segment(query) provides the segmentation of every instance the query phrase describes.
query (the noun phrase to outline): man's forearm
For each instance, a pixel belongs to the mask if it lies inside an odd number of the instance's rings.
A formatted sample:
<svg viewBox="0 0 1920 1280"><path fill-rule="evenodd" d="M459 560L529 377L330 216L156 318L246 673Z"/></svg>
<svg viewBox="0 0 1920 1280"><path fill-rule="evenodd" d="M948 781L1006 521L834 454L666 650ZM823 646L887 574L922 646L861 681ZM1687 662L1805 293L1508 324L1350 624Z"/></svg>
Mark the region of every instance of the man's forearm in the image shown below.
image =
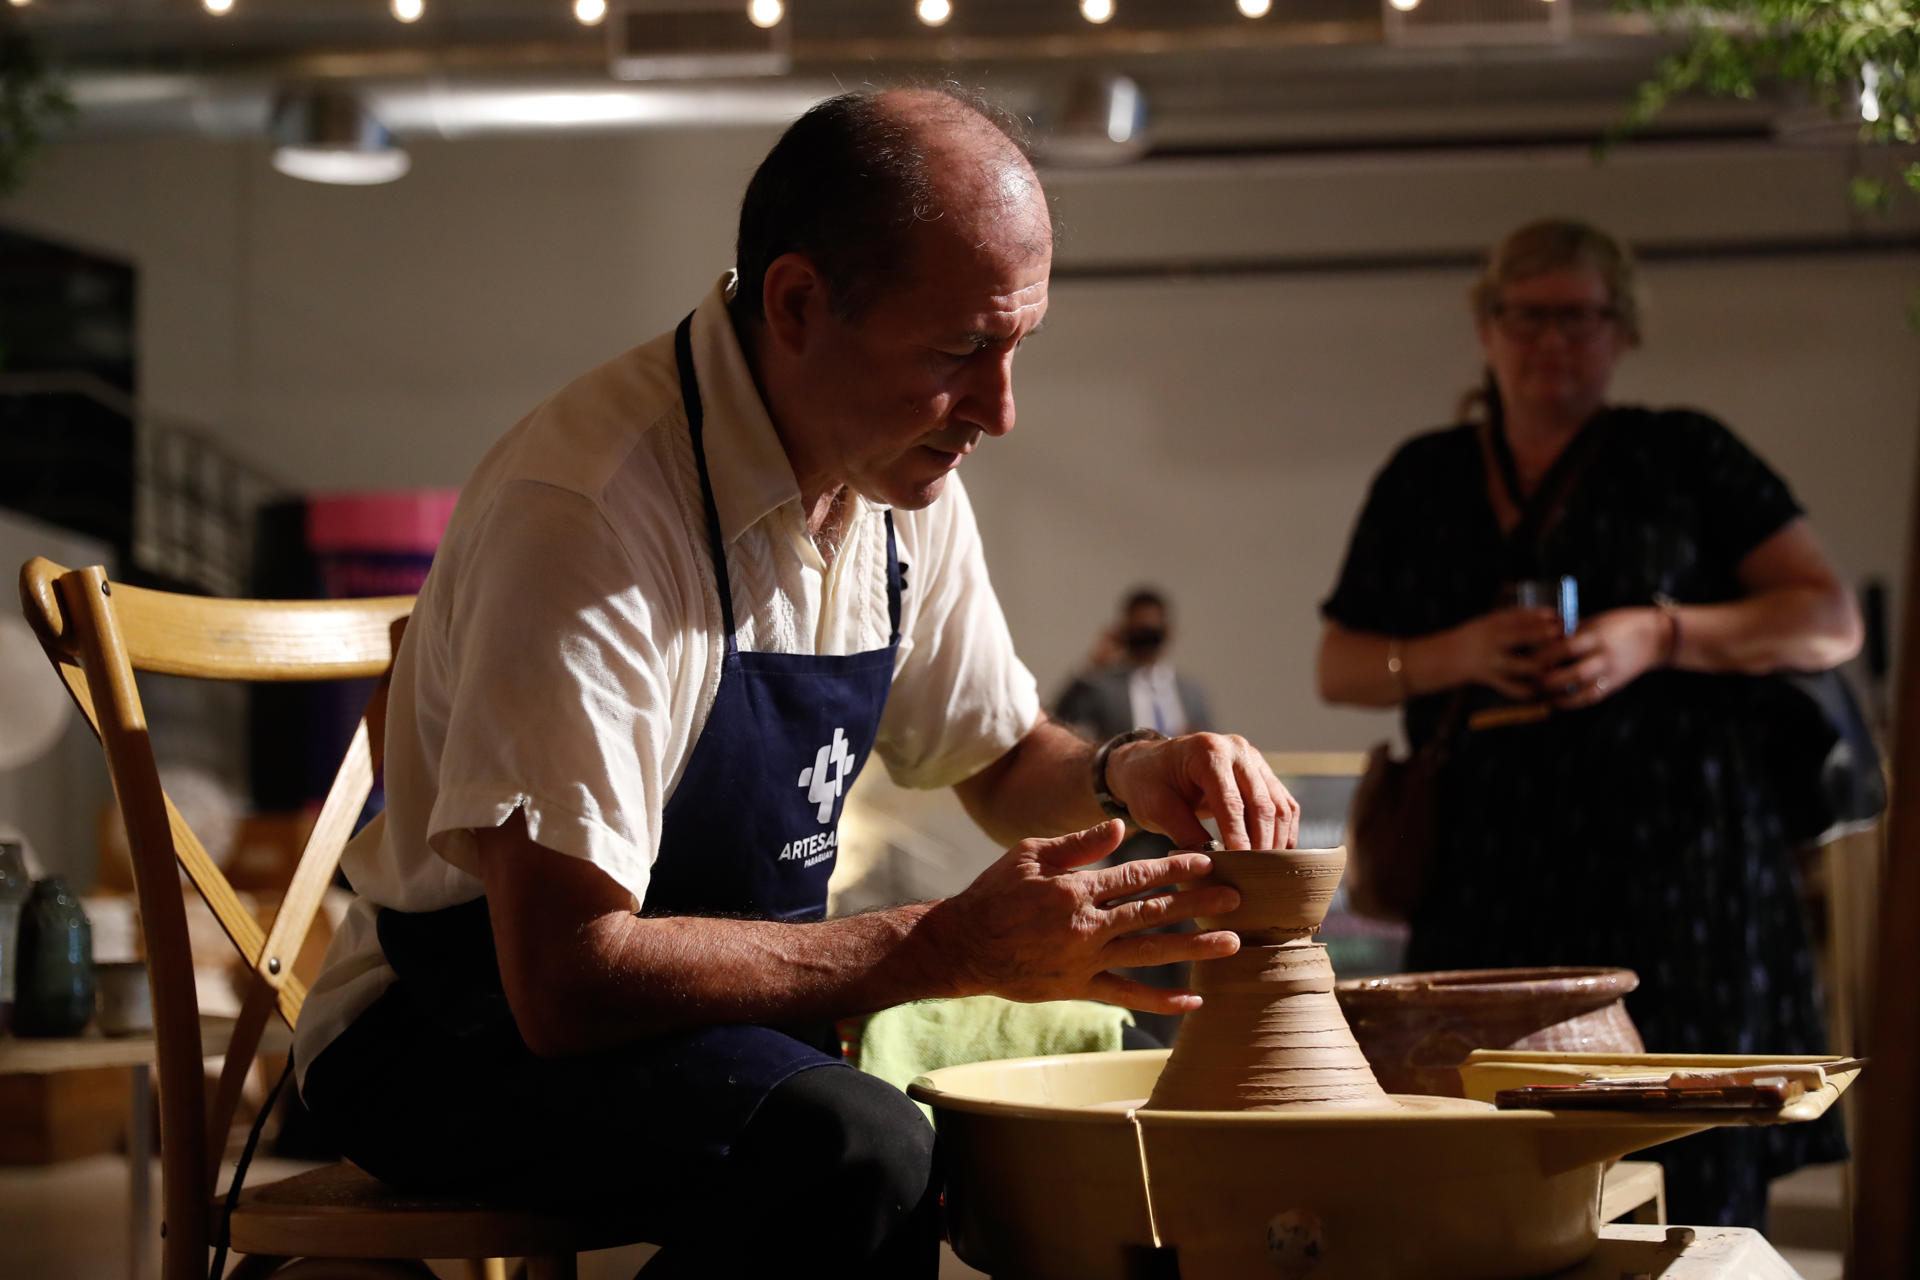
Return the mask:
<svg viewBox="0 0 1920 1280"><path fill-rule="evenodd" d="M1090 767L1096 747L1056 722L1044 717L998 761L953 788L971 817L990 836L1004 845L1035 836L1055 836L1092 827L1105 819L1093 797Z"/></svg>
<svg viewBox="0 0 1920 1280"><path fill-rule="evenodd" d="M590 863L543 847L531 840L518 813L500 827L476 833L480 877L485 888L504 990L522 1036L541 1055L579 1053L682 1027L741 1021L776 1024L842 1017L926 996L954 994L955 978L926 919L940 904L913 904L831 921L799 923L683 916L636 917L631 895Z"/></svg>
<svg viewBox="0 0 1920 1280"><path fill-rule="evenodd" d="M736 1022L775 1025L837 1019L925 997L956 994L915 933L933 904L919 903L810 924L694 917L642 917L618 912L587 923L579 949L580 968L532 1000L514 1002L517 1019L536 1053L578 1053L685 1027Z"/></svg>

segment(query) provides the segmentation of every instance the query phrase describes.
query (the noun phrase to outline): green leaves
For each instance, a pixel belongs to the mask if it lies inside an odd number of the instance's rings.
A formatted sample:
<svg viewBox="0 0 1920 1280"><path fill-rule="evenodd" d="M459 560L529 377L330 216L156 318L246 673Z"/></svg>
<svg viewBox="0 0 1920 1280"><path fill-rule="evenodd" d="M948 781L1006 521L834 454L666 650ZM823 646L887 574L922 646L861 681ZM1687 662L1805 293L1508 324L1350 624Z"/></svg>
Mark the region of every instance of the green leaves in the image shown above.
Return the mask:
<svg viewBox="0 0 1920 1280"><path fill-rule="evenodd" d="M15 20L0 17L0 195L12 194L23 183L30 159L44 139L46 127L52 122L69 118L75 113L72 101L48 69L35 44Z"/></svg>
<svg viewBox="0 0 1920 1280"><path fill-rule="evenodd" d="M1659 63L1653 78L1640 87L1609 142L1648 125L1677 95L1699 90L1722 96L1754 98L1770 83L1795 84L1809 91L1814 101L1841 118L1859 118L1863 141L1876 144L1920 142L1920 0L1620 0L1619 9L1648 15L1658 28L1684 37L1683 49ZM1857 176L1852 183L1854 198L1861 208L1885 209L1902 185ZM1920 164L1907 165L1900 174L1907 195L1920 195Z"/></svg>

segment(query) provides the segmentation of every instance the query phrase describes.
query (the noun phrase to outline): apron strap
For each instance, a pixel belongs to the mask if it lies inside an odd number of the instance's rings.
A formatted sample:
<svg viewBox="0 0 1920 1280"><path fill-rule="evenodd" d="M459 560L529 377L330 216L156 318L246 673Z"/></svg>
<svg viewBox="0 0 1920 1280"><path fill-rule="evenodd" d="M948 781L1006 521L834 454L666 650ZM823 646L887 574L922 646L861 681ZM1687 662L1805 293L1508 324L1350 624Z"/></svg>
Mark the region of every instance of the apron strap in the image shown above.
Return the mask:
<svg viewBox="0 0 1920 1280"><path fill-rule="evenodd" d="M728 653L736 650L735 626L725 551L716 503L714 499L703 443L704 413L691 351L690 332L693 315L690 311L675 330L675 350L684 406L697 464L710 545L710 552L723 618L723 625Z"/></svg>
<svg viewBox="0 0 1920 1280"><path fill-rule="evenodd" d="M889 615L891 624L890 645L898 646L901 636L902 603L905 585L904 574L897 552L893 511L889 508L885 513L888 560L886 577L887 581Z"/></svg>
<svg viewBox="0 0 1920 1280"><path fill-rule="evenodd" d="M736 651L735 627L726 557L716 504L713 494L703 441L704 411L691 351L690 331L694 313L688 313L675 330L675 351L682 392L682 397L697 464L712 559L721 606L728 652ZM889 644L896 644L900 641L904 578L898 554L892 509L885 513L888 559L886 574L891 631Z"/></svg>

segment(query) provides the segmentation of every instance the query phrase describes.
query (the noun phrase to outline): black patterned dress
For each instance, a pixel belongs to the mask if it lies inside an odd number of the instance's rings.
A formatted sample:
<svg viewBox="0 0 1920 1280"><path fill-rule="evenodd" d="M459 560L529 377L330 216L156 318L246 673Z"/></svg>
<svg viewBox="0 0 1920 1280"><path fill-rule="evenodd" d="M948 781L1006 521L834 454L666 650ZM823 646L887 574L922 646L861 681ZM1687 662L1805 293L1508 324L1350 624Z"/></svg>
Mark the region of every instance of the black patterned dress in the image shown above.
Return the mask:
<svg viewBox="0 0 1920 1280"><path fill-rule="evenodd" d="M1763 760L1769 686L1749 677L1653 670L1591 708L1557 712L1545 721L1459 733L1442 776L1433 865L1412 922L1408 970L1546 965L1620 965L1638 972L1641 986L1626 1002L1650 1052L1823 1053L1826 1037L1793 854L1770 796ZM1615 408L1594 418L1560 516L1536 547L1514 548L1501 533L1488 497L1481 447L1470 425L1421 434L1403 446L1375 479L1324 616L1352 630L1417 638L1488 612L1508 577L1569 574L1577 579L1582 616L1651 603L1658 592L1684 603L1726 602L1742 594L1735 571L1743 556L1801 513L1786 484L1722 425L1699 412ZM1816 1124L1716 1131L1652 1150L1667 1168L1670 1219L1681 1223L1763 1225L1766 1181L1801 1165L1845 1156L1837 1113ZM1404 709L1408 736L1417 746L1437 732L1453 693L1416 698ZM1474 688L1469 702L1497 702L1492 690Z"/></svg>

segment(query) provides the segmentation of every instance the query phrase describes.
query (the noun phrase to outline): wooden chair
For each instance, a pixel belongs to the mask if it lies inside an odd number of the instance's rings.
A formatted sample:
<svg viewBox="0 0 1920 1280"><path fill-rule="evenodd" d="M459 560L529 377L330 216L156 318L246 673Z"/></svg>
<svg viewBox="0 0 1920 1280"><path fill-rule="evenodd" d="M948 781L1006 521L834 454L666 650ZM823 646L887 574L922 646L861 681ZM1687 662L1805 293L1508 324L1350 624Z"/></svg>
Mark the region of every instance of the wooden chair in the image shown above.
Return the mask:
<svg viewBox="0 0 1920 1280"><path fill-rule="evenodd" d="M199 1280L207 1275L220 1211L216 1182L242 1088L270 1015L295 1025L306 992L292 969L380 765L388 671L413 600L408 597L318 602L211 599L112 584L98 566L72 571L37 557L21 569L22 605L48 656L102 742L129 841L145 940L155 1021L165 1230L161 1280ZM135 676L139 672L247 682L376 678L378 683L270 927L263 931L162 790ZM289 1275L396 1274L393 1263L331 1260L524 1258L532 1280L571 1280L577 1251L637 1242L620 1224L485 1206L471 1200L400 1195L346 1162L245 1190L231 1219L231 1243L246 1274L263 1274L294 1258ZM199 1009L180 878L183 871L206 901L251 973L217 1088L208 1100ZM477 1274L500 1275L495 1262L474 1264ZM429 1274L417 1261L403 1274Z"/></svg>

